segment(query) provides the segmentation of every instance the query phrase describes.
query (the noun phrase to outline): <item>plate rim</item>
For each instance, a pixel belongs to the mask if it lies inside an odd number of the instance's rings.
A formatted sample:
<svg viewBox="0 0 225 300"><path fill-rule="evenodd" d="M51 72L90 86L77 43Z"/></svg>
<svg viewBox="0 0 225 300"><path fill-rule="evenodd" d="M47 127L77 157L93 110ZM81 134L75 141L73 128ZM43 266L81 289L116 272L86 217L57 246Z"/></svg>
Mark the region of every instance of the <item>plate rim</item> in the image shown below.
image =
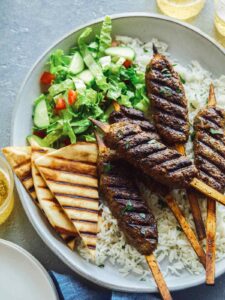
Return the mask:
<svg viewBox="0 0 225 300"><path fill-rule="evenodd" d="M21 202L27 216L32 225L39 236L52 252L74 272L86 279L100 286L118 291L142 293L153 293L158 291L156 286L147 286L138 290L130 286L128 287L119 286L102 279L97 279L89 274L88 271L76 265L71 266L69 259L57 248L50 242L49 243L47 233L41 230L33 218L29 208L23 198L24 189L21 183L14 174L16 186L19 196ZM55 40L46 50L42 52L31 66L26 75L17 93L15 104L12 115L10 135L10 145L14 145L14 120L21 101L21 95L26 84L30 76L38 66L43 57L47 54L60 43L76 32L85 28L96 24L103 21L105 17L99 17L101 18L94 19L81 25L76 27ZM112 14L108 14L112 20L136 17L142 17L153 18L177 24L196 33L209 42L221 52L225 57L225 49L214 39L200 29L190 24L177 20L173 18L156 13L134 12L123 12L125 13ZM200 278L193 283L185 283L181 286L169 288L172 291L177 291L197 286L204 283L206 281ZM225 266L224 269L217 272L216 274L216 278L225 273Z"/></svg>
<svg viewBox="0 0 225 300"><path fill-rule="evenodd" d="M0 238L0 246L3 245L4 245L14 250L20 254L20 255L22 254L29 262L34 264L36 268L38 268L40 272L48 283L55 297L55 300L59 300L59 296L55 285L51 277L41 263L30 253L25 249L18 245L10 241Z"/></svg>

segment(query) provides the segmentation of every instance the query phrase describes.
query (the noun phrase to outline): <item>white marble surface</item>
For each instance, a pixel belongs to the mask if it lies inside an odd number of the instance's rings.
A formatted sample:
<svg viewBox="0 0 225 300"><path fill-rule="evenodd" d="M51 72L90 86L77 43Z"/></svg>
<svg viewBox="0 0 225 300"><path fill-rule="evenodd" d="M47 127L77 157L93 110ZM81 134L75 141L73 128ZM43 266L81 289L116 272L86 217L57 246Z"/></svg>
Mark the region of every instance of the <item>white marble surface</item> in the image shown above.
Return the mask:
<svg viewBox="0 0 225 300"><path fill-rule="evenodd" d="M0 105L0 122L1 126L0 135L0 143L1 147L9 145L10 141L10 125L17 92L26 74L36 60L42 53L47 48L60 37L77 26L96 18L109 14L125 12L158 12L156 5L154 0L115 0L111 1L103 0L50 0L46 1L42 0L0 0ZM45 245L41 240L30 224L22 207L16 191L15 192L16 204L13 213L6 223L0 227L0 238L9 240L18 244L33 254L47 269L51 269L65 273L70 273L69 268L62 263ZM216 299L220 300L225 299L225 287L223 283L225 279L225 275L217 280L214 288L203 285L195 288L173 293L174 299L203 299L207 300ZM218 39L225 45L224 40L215 31L213 24L213 17L214 13L212 0L208 0L205 7L200 16L192 20L191 23L199 27L205 32ZM159 298L152 294L149 299L154 299Z"/></svg>

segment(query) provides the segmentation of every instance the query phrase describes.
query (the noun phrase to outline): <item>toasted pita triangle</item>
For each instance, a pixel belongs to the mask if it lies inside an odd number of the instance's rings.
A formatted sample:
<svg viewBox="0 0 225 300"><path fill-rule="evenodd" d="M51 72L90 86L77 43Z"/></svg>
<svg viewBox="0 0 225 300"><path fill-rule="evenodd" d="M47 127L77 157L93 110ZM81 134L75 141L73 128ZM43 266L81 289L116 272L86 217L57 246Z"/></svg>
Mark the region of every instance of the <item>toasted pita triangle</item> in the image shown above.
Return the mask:
<svg viewBox="0 0 225 300"><path fill-rule="evenodd" d="M35 190L32 174L31 163L31 147L9 147L2 149L2 151L17 176L24 186L27 191L35 201L44 213L48 220L51 225L56 224L58 221L59 226L53 226L70 248L74 250L75 244L75 236L77 236L74 226L71 224L75 233L64 231L62 229L62 225L70 221L62 211L62 210L58 203L59 207L51 205L51 203L42 206L43 202L42 200L40 203ZM65 218L67 221L61 221L60 218Z"/></svg>
<svg viewBox="0 0 225 300"><path fill-rule="evenodd" d="M98 190L97 169L96 165L98 152L96 144L83 142L68 146L54 152L52 152L35 161L36 165L51 191L75 226L85 244L94 258L95 252L97 240L98 226L98 215L99 197Z"/></svg>
<svg viewBox="0 0 225 300"><path fill-rule="evenodd" d="M73 224L67 216L58 202L49 189L46 184L34 163L35 160L50 152L54 151L53 149L37 147L32 147L32 175L34 183L35 190L37 195L40 206L44 212L48 219L50 223L57 232L64 236L64 240L69 240L71 237L78 238L79 236L77 231Z"/></svg>
<svg viewBox="0 0 225 300"><path fill-rule="evenodd" d="M31 170L31 147L7 147L2 149L2 151L17 176L22 183L25 188L35 202L38 203L38 201L36 193L34 187L32 175Z"/></svg>

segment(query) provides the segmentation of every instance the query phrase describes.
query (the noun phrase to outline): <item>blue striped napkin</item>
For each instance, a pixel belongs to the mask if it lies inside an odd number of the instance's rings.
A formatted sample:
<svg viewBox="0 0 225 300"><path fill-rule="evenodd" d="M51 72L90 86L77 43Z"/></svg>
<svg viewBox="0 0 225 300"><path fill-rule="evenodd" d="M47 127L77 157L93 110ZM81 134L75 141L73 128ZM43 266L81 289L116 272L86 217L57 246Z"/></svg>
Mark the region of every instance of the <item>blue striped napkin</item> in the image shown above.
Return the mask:
<svg viewBox="0 0 225 300"><path fill-rule="evenodd" d="M59 294L60 300L156 300L160 299L160 296L153 294L127 293L111 291L83 280L76 275L72 276L60 274L52 271L51 270L50 274L56 286L57 290Z"/></svg>

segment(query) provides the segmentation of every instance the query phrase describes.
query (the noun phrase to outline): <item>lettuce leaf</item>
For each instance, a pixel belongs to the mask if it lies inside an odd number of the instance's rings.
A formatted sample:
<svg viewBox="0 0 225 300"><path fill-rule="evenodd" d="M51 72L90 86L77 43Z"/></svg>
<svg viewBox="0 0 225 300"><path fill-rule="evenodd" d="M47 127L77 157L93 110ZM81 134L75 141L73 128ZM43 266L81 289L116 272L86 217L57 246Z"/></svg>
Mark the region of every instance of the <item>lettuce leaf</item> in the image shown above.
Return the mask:
<svg viewBox="0 0 225 300"><path fill-rule="evenodd" d="M86 38L87 40L88 36L92 33L92 28L89 27L85 29L81 34L78 39L78 44L80 51L82 55L83 56L84 56L87 49Z"/></svg>
<svg viewBox="0 0 225 300"><path fill-rule="evenodd" d="M56 95L66 91L66 90L70 89L74 89L74 83L72 79L67 79L59 83L51 85L48 91L50 97L54 97Z"/></svg>
<svg viewBox="0 0 225 300"><path fill-rule="evenodd" d="M108 16L106 16L103 22L100 34L99 43L99 50L98 57L104 56L105 50L109 47L111 46L112 40L111 35L112 29L112 25L111 18Z"/></svg>

